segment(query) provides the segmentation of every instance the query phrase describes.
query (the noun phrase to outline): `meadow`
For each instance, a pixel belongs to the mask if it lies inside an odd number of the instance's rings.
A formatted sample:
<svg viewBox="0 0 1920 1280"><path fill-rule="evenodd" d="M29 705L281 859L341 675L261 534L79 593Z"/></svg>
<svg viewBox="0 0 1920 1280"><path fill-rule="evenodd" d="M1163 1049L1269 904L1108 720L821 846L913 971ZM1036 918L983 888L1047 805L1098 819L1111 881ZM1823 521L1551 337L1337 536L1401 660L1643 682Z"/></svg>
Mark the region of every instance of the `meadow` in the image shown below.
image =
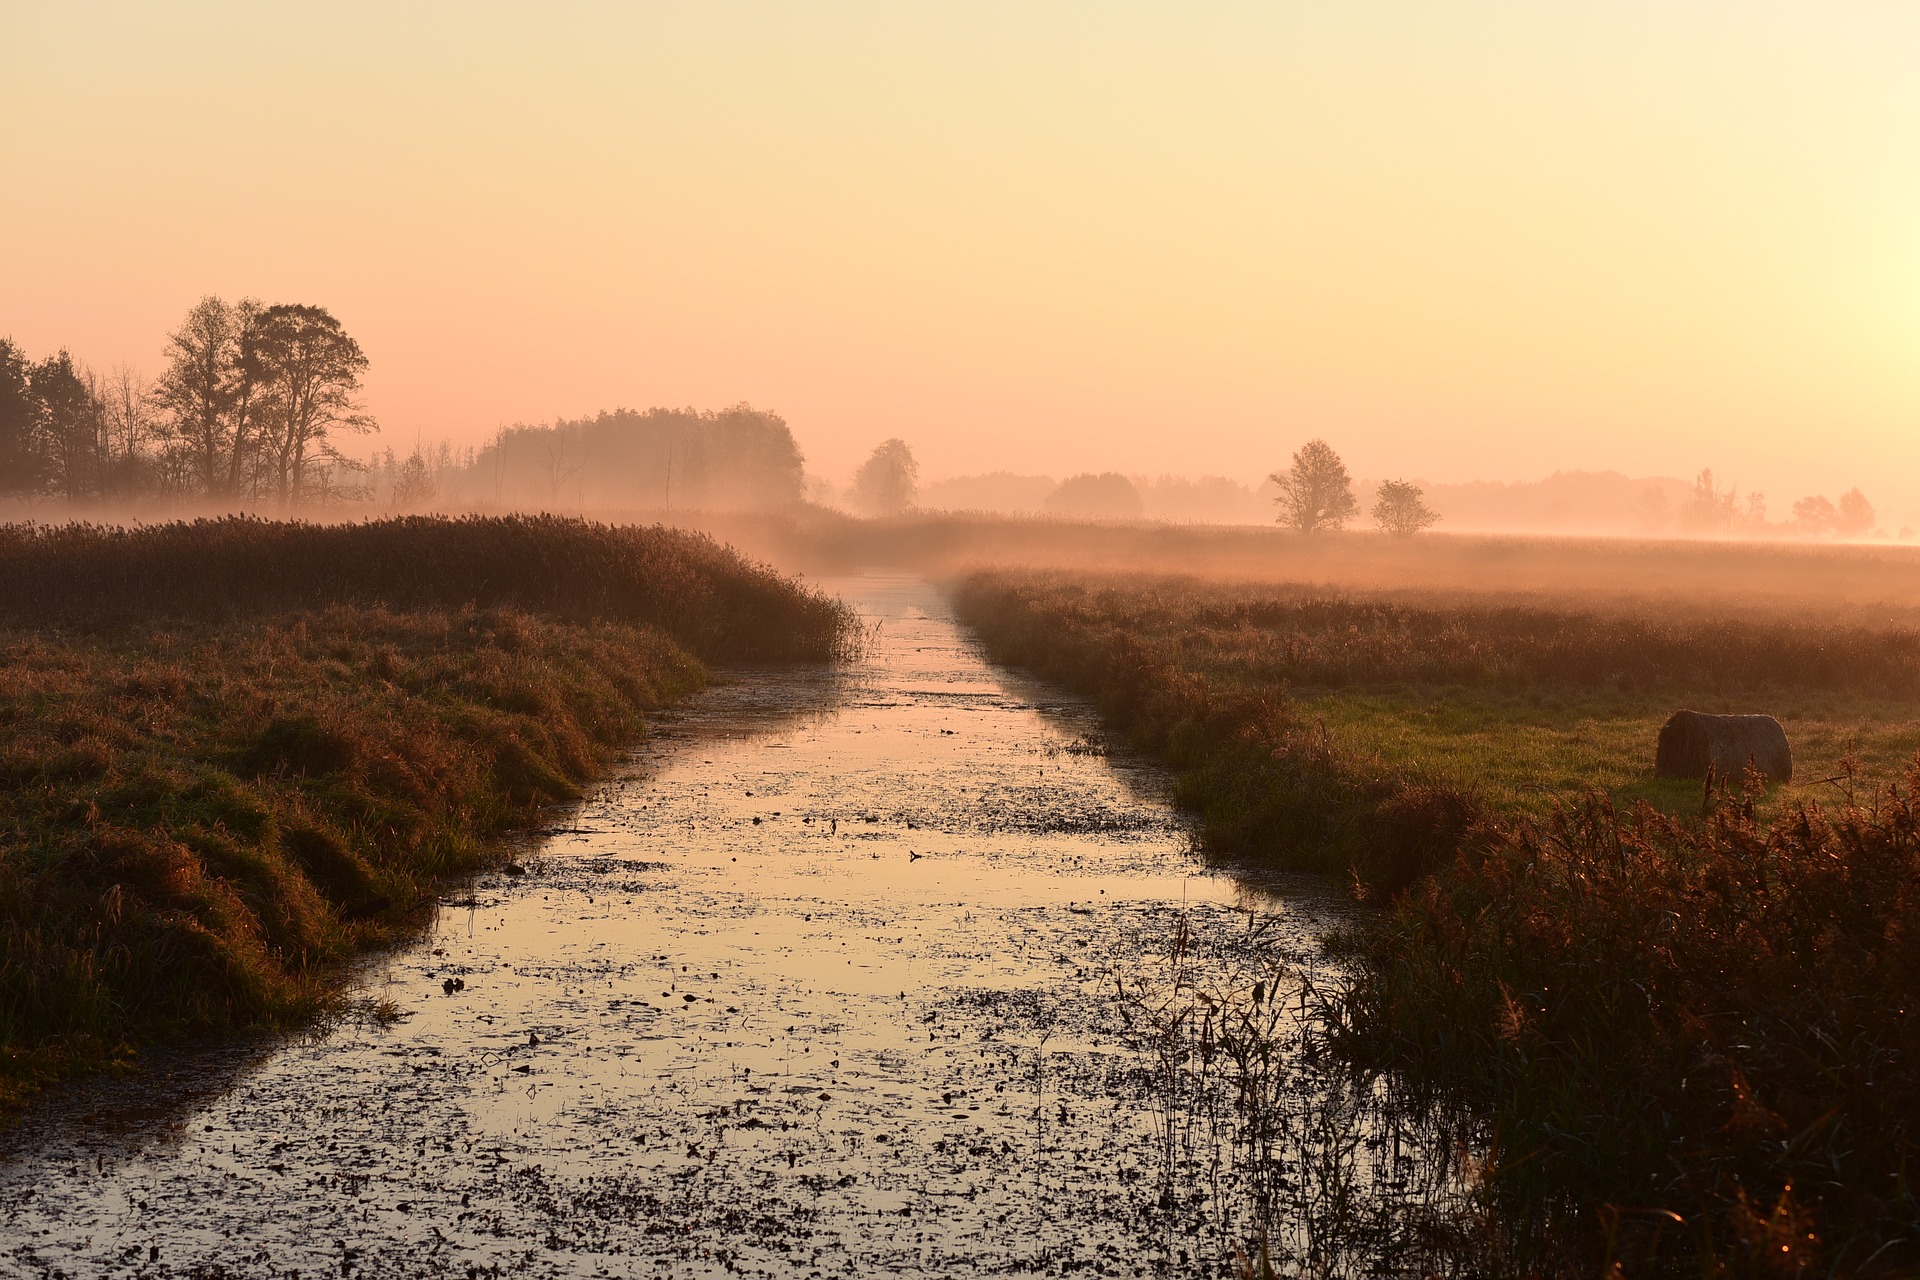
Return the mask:
<svg viewBox="0 0 1920 1280"><path fill-rule="evenodd" d="M1122 523L962 512L916 512L890 518L858 519L820 507L802 506L776 513L609 512L605 517L636 523L661 520L699 528L786 568L836 572L874 566L909 569L950 582L981 571L1012 568L1188 577L1215 582L1283 582L1344 592L1426 595L1466 591L1482 604L1577 606L1620 612L1729 620L1839 622L1873 628L1920 627L1920 547L1888 543L1859 544L1450 533L1403 539L1360 533L1334 538L1301 535L1275 526L1234 526L1148 522Z"/></svg>
<svg viewBox="0 0 1920 1280"><path fill-rule="evenodd" d="M708 680L708 663L825 662L849 653L858 633L845 608L696 534L549 518L417 518L330 527L232 518L131 529L80 526L0 527L0 1089L3 1108L71 1070L136 1061L140 1046L171 1038L287 1025L325 1010L335 998L343 960L414 932L446 878L501 863L505 836L537 825L646 730L648 717Z"/></svg>
<svg viewBox="0 0 1920 1280"><path fill-rule="evenodd" d="M1331 1049L1361 1069L1384 1070L1440 1114L1477 1117L1489 1152L1481 1175L1505 1215L1502 1270L1524 1275L1568 1249L1588 1267L1715 1274L1895 1274L1920 1262L1920 1194L1907 1173L1920 1135L1920 1038L1911 1009L1920 962L1909 920L1920 899L1920 809L1909 764L1920 741L1920 630L1895 624L1823 620L1817 608L1712 610L1695 591L1687 608L1656 609L1614 592L1528 593L1320 586L1080 569L972 574L955 589L958 608L995 657L1096 697L1109 724L1176 766L1181 798L1204 818L1209 848L1234 859L1338 874L1383 909L1349 939L1355 976L1326 997ZM1777 713L1796 744L1796 782L1768 793L1733 778L1716 787L1650 777L1657 727L1676 707Z"/></svg>

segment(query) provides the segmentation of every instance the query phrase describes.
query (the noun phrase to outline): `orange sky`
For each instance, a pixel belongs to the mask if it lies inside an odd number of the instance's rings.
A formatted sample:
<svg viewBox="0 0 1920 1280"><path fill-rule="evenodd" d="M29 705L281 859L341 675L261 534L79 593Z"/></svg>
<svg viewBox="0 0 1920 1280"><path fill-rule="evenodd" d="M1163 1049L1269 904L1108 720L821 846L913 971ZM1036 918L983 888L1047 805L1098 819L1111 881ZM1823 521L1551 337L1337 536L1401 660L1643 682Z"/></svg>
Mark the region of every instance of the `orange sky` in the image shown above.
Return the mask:
<svg viewBox="0 0 1920 1280"><path fill-rule="evenodd" d="M0 0L0 114L8 130L0 225L0 327L37 355L62 344L92 363L158 367L163 334L203 292L329 305L373 358L370 402L396 447L607 407L751 402L786 414L816 470L838 481L881 436L904 435L931 477L985 469L1264 474L1308 436L1325 435L1362 475L1516 479L1577 467L1688 475L1702 466L1769 494L1777 518L1796 496L1861 484L1889 516L1920 509L1920 9L1907 3L1131 3L67 4Z"/></svg>

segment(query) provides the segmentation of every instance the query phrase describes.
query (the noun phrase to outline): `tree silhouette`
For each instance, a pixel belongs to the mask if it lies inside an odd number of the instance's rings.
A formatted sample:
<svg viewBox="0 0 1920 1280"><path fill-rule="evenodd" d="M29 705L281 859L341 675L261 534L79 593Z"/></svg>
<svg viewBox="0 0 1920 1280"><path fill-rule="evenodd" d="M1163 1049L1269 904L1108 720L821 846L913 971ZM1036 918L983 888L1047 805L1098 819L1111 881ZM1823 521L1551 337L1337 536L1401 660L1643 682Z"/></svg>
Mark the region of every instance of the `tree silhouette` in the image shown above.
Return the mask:
<svg viewBox="0 0 1920 1280"><path fill-rule="evenodd" d="M1864 534L1871 530L1875 521L1874 509L1861 491L1856 487L1841 496L1837 505L1835 528L1841 535L1854 536Z"/></svg>
<svg viewBox="0 0 1920 1280"><path fill-rule="evenodd" d="M1385 533L1398 537L1411 537L1439 521L1442 516L1424 503L1423 491L1412 483L1399 480L1381 482L1371 514L1378 527Z"/></svg>
<svg viewBox="0 0 1920 1280"><path fill-rule="evenodd" d="M1689 499L1681 514L1683 525L1696 532L1709 533L1724 533L1732 530L1737 518L1737 491L1733 488L1719 489L1711 468L1705 468L1696 476Z"/></svg>
<svg viewBox="0 0 1920 1280"><path fill-rule="evenodd" d="M24 353L10 339L0 339L0 495L29 495L38 493L44 481L45 461L39 438L39 415L31 392L28 363Z"/></svg>
<svg viewBox="0 0 1920 1280"><path fill-rule="evenodd" d="M49 490L70 501L99 494L104 424L101 401L91 384L91 375L76 367L69 353L64 349L34 365L28 373L34 405L37 410Z"/></svg>
<svg viewBox="0 0 1920 1280"><path fill-rule="evenodd" d="M1275 502L1279 509L1278 521L1306 534L1339 530L1357 513L1358 506L1346 467L1337 454L1323 440L1316 439L1308 442L1295 453L1287 470L1273 474L1268 478L1281 490Z"/></svg>
<svg viewBox="0 0 1920 1280"><path fill-rule="evenodd" d="M234 305L210 294L190 309L179 328L167 338L168 367L154 386L154 403L167 414L169 435L199 490L208 496L231 496L240 493L255 451L257 370L255 328L262 313L259 302L247 298Z"/></svg>
<svg viewBox="0 0 1920 1280"><path fill-rule="evenodd" d="M1794 523L1802 533L1815 535L1831 532L1837 525L1839 515L1831 500L1821 495L1810 495L1795 502L1792 509Z"/></svg>
<svg viewBox="0 0 1920 1280"><path fill-rule="evenodd" d="M1144 501L1136 486L1123 474L1110 472L1097 474L1086 473L1068 478L1044 500L1043 507L1049 514L1096 519L1138 520L1145 517Z"/></svg>
<svg viewBox="0 0 1920 1280"><path fill-rule="evenodd" d="M325 308L303 305L275 305L260 314L245 363L253 364L266 400L264 468L282 505L297 503L304 497L304 478L309 463L329 454L328 437L337 430L368 431L376 426L358 403L362 375L370 363L357 343Z"/></svg>
<svg viewBox="0 0 1920 1280"><path fill-rule="evenodd" d="M900 514L912 506L918 485L918 468L909 446L899 438L891 438L877 446L867 461L859 468L852 481L851 496L856 506L870 514L883 516Z"/></svg>
<svg viewBox="0 0 1920 1280"><path fill-rule="evenodd" d="M620 410L541 426L507 426L480 452L470 480L484 484L498 502L557 502L563 491L584 505L619 507L657 506L675 510L779 509L800 501L803 491L803 458L783 418L743 403L716 412L679 409Z"/></svg>

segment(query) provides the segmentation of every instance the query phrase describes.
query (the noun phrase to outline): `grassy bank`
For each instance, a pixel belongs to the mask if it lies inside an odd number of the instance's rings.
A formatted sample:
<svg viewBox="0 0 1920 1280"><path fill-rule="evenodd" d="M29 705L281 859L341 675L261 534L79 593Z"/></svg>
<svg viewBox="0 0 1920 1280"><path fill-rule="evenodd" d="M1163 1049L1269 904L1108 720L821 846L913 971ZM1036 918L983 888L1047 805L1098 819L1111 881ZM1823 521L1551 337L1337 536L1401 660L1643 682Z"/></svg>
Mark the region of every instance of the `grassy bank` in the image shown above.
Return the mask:
<svg viewBox="0 0 1920 1280"><path fill-rule="evenodd" d="M497 857L496 837L538 821L543 807L570 797L644 729L645 717L706 680L705 661L824 661L844 652L853 631L844 609L695 535L548 519L418 519L326 528L233 519L142 529L0 528L0 1078L0 1105L69 1070L126 1058L149 1040L283 1023L319 1009L338 961L414 928L437 880Z"/></svg>
<svg viewBox="0 0 1920 1280"><path fill-rule="evenodd" d="M1520 1274L1555 1257L1722 1274L1898 1273L1920 1263L1913 1165L1920 1107L1920 1043L1912 1010L1920 966L1910 918L1920 899L1920 813L1899 763L1920 741L1920 637L1907 630L1505 602L1461 596L1395 596L1083 574L980 574L960 587L957 604L997 657L1094 696L1111 724L1172 762L1216 849L1353 876L1387 907L1360 946L1355 980L1336 1008L1340 1047L1358 1063L1389 1067L1436 1105L1493 1120L1492 1196L1509 1213L1504 1269ZM1800 783L1767 797L1720 791L1706 808L1699 783L1656 784L1648 775L1658 722L1676 706L1780 712L1796 742Z"/></svg>

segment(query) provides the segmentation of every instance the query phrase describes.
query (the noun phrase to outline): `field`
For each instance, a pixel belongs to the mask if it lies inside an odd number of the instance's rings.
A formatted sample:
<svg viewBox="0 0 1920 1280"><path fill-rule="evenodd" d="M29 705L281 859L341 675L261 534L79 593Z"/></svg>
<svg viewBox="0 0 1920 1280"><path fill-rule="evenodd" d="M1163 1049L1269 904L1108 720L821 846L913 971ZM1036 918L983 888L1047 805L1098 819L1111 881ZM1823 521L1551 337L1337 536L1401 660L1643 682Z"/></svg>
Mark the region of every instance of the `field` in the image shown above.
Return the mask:
<svg viewBox="0 0 1920 1280"><path fill-rule="evenodd" d="M855 634L843 608L694 534L551 519L420 519L325 527L227 519L130 530L0 527L0 1107L72 1069L129 1061L156 1039L286 1024L326 1007L343 959L413 932L443 878L499 862L502 836L533 825L645 731L647 716L707 680L706 662L824 661L845 653Z"/></svg>
<svg viewBox="0 0 1920 1280"><path fill-rule="evenodd" d="M1544 813L1560 799L1592 788L1625 805L1643 798L1668 811L1700 807L1699 784L1651 778L1652 748L1664 718L1683 705L1710 712L1765 711L1783 720L1796 751L1796 781L1770 794L1773 805L1835 795L1849 753L1857 760L1856 786L1897 780L1920 745L1920 632L1789 621L1764 622L1688 616L1660 620L1613 606L1564 607L1488 602L1466 593L1382 594L1210 582L1191 578L1142 579L1078 575L1020 580L976 578L970 592L1036 591L1047 616L1165 656L1230 699L1284 690L1293 717L1316 728L1353 767L1445 781L1499 814Z"/></svg>
<svg viewBox="0 0 1920 1280"><path fill-rule="evenodd" d="M619 520L684 522L787 568L832 572L876 566L910 569L948 581L982 571L1007 568L1185 576L1217 582L1294 583L1344 592L1405 593L1467 592L1483 603L1566 605L1682 617L1920 627L1920 547L1888 545L1432 534L1410 540L1358 533L1333 539L1305 536L1275 527L1109 523L965 513L917 513L885 519L857 519L822 508L802 507L782 514L622 512Z"/></svg>
<svg viewBox="0 0 1920 1280"><path fill-rule="evenodd" d="M1569 1243L1585 1265L1704 1270L1711 1274L1898 1273L1920 1261L1920 1203L1909 1175L1920 1108L1920 1039L1909 1011L1920 965L1909 918L1920 901L1920 813L1905 765L1920 742L1920 633L1901 625L1822 622L1809 611L1656 610L1600 592L1551 597L1322 588L1177 577L1053 571L977 573L957 589L958 608L996 657L1097 697L1108 722L1179 768L1182 799L1204 815L1210 846L1224 854L1341 874L1385 910L1353 939L1355 978L1328 998L1335 1047L1358 1066L1387 1070L1440 1113L1480 1117L1492 1149L1486 1178L1508 1215L1506 1268L1523 1274ZM1667 712L1685 706L1778 713L1796 742L1797 782L1769 794L1650 778L1654 735Z"/></svg>

